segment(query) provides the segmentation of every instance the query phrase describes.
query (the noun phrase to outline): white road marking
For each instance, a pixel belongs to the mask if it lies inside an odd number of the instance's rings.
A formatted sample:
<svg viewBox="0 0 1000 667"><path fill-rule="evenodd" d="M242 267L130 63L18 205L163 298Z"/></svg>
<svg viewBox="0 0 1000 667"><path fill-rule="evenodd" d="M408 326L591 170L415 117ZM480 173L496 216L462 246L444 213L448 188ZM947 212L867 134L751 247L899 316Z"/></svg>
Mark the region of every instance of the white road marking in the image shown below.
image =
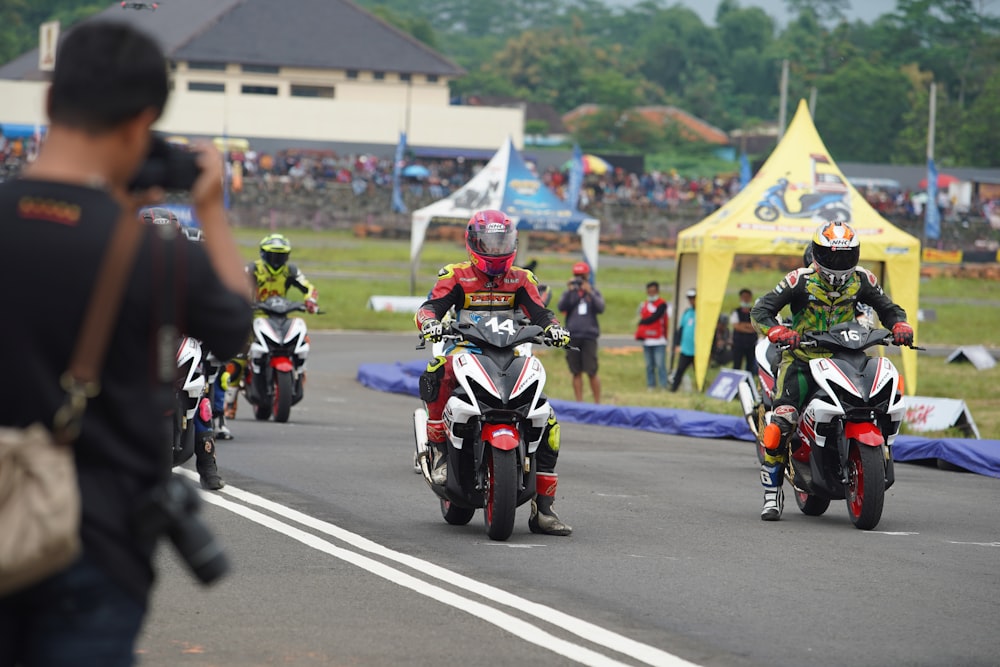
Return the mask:
<svg viewBox="0 0 1000 667"><path fill-rule="evenodd" d="M219 492L340 540L356 548L416 570L424 576L444 581L453 586L545 621L582 638L655 667L700 667L693 663L660 649L634 640L558 610L520 597L498 588L474 580L425 560L392 550L364 537L252 493L228 485L217 493L201 493L207 502L221 507L318 550L327 553L393 582L473 615L515 634L521 638L583 664L624 667L624 663L553 636L513 616L460 596L354 552L337 547L317 537L254 510L221 498ZM197 473L179 467L175 471L197 481Z"/></svg>
<svg viewBox="0 0 1000 667"><path fill-rule="evenodd" d="M1000 542L975 542L953 541L947 541L951 544L964 545L983 546L990 547L1000 547Z"/></svg>
<svg viewBox="0 0 1000 667"><path fill-rule="evenodd" d="M919 535L919 532L893 531L876 531L873 530L869 531L863 531L867 534L875 534L893 536L910 536Z"/></svg>

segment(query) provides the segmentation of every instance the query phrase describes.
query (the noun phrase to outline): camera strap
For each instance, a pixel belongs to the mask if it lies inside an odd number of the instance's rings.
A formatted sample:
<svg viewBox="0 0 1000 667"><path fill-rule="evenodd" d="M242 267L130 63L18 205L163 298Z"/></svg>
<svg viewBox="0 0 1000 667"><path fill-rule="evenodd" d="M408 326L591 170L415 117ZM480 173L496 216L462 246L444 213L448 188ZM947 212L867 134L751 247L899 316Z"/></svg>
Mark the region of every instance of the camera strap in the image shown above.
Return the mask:
<svg viewBox="0 0 1000 667"><path fill-rule="evenodd" d="M155 343L156 393L157 401L163 415L173 415L178 408L175 398L175 384L177 376L177 355L180 338L177 303L181 293L179 282L177 243L180 236L179 230L174 225L155 225L155 242L153 246L153 272L157 298L155 330L156 334ZM172 466L172 454L169 448L163 448L164 469L169 470ZM172 437L165 419L162 426L169 431L164 434L164 442L170 442Z"/></svg>
<svg viewBox="0 0 1000 667"><path fill-rule="evenodd" d="M133 267L141 235L141 229L127 208L122 208L101 263L69 364L60 381L67 397L54 416L52 432L56 440L63 444L69 444L78 437L87 400L98 395L100 388L100 375L123 298L129 274Z"/></svg>

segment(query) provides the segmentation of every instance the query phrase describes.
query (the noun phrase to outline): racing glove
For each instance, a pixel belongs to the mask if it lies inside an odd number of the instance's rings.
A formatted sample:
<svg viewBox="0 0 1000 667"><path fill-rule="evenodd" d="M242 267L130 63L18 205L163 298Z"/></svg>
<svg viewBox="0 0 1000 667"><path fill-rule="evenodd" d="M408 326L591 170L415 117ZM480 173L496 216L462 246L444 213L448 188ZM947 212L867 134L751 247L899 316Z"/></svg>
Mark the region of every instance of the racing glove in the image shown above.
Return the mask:
<svg viewBox="0 0 1000 667"><path fill-rule="evenodd" d="M795 349L799 346L801 341L799 333L789 327L782 325L777 325L770 328L767 332L767 336L770 341L777 345L787 345L788 349Z"/></svg>
<svg viewBox="0 0 1000 667"><path fill-rule="evenodd" d="M311 314L316 314L319 310L318 303L315 298L310 297L305 300L305 305L307 312Z"/></svg>
<svg viewBox="0 0 1000 667"><path fill-rule="evenodd" d="M543 335L546 344L555 347L567 347L570 343L570 333L560 325L556 324L552 324L545 328Z"/></svg>
<svg viewBox="0 0 1000 667"><path fill-rule="evenodd" d="M893 339L894 343L899 346L912 346L914 339L914 332L911 326L906 321L896 322L892 329Z"/></svg>
<svg viewBox="0 0 1000 667"><path fill-rule="evenodd" d="M421 326L421 335L424 339L433 343L442 340L443 334L443 325L441 321L436 319L427 319Z"/></svg>

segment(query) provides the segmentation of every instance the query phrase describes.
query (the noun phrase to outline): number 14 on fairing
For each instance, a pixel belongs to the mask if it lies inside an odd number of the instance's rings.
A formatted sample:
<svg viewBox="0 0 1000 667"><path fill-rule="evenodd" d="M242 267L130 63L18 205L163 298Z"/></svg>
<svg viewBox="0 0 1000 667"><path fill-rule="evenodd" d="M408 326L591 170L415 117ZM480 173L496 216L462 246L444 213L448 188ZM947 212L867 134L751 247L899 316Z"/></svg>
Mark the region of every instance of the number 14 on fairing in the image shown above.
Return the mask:
<svg viewBox="0 0 1000 667"><path fill-rule="evenodd" d="M485 326L495 333L500 333L502 332L512 336L515 332L515 329L513 320L496 318L492 318L483 324Z"/></svg>

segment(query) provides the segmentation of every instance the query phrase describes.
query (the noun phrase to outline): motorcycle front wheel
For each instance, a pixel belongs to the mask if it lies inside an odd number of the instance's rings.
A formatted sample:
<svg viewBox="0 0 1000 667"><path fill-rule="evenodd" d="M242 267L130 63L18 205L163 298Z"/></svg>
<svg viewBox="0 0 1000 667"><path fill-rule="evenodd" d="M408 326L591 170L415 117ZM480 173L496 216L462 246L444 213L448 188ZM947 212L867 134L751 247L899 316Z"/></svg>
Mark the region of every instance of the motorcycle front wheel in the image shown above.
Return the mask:
<svg viewBox="0 0 1000 667"><path fill-rule="evenodd" d="M864 530L873 530L880 520L883 509L885 490L885 467L881 448L868 446L852 440L849 445L847 468L848 481L846 499L849 515L856 528Z"/></svg>
<svg viewBox="0 0 1000 667"><path fill-rule="evenodd" d="M516 452L512 450L501 450L488 446L486 503L484 509L484 517L487 535L493 540L503 541L509 538L513 531L517 501L518 480Z"/></svg>
<svg viewBox="0 0 1000 667"><path fill-rule="evenodd" d="M275 375L275 381L273 405L275 422L288 422L292 400L293 382L290 371L278 371Z"/></svg>

